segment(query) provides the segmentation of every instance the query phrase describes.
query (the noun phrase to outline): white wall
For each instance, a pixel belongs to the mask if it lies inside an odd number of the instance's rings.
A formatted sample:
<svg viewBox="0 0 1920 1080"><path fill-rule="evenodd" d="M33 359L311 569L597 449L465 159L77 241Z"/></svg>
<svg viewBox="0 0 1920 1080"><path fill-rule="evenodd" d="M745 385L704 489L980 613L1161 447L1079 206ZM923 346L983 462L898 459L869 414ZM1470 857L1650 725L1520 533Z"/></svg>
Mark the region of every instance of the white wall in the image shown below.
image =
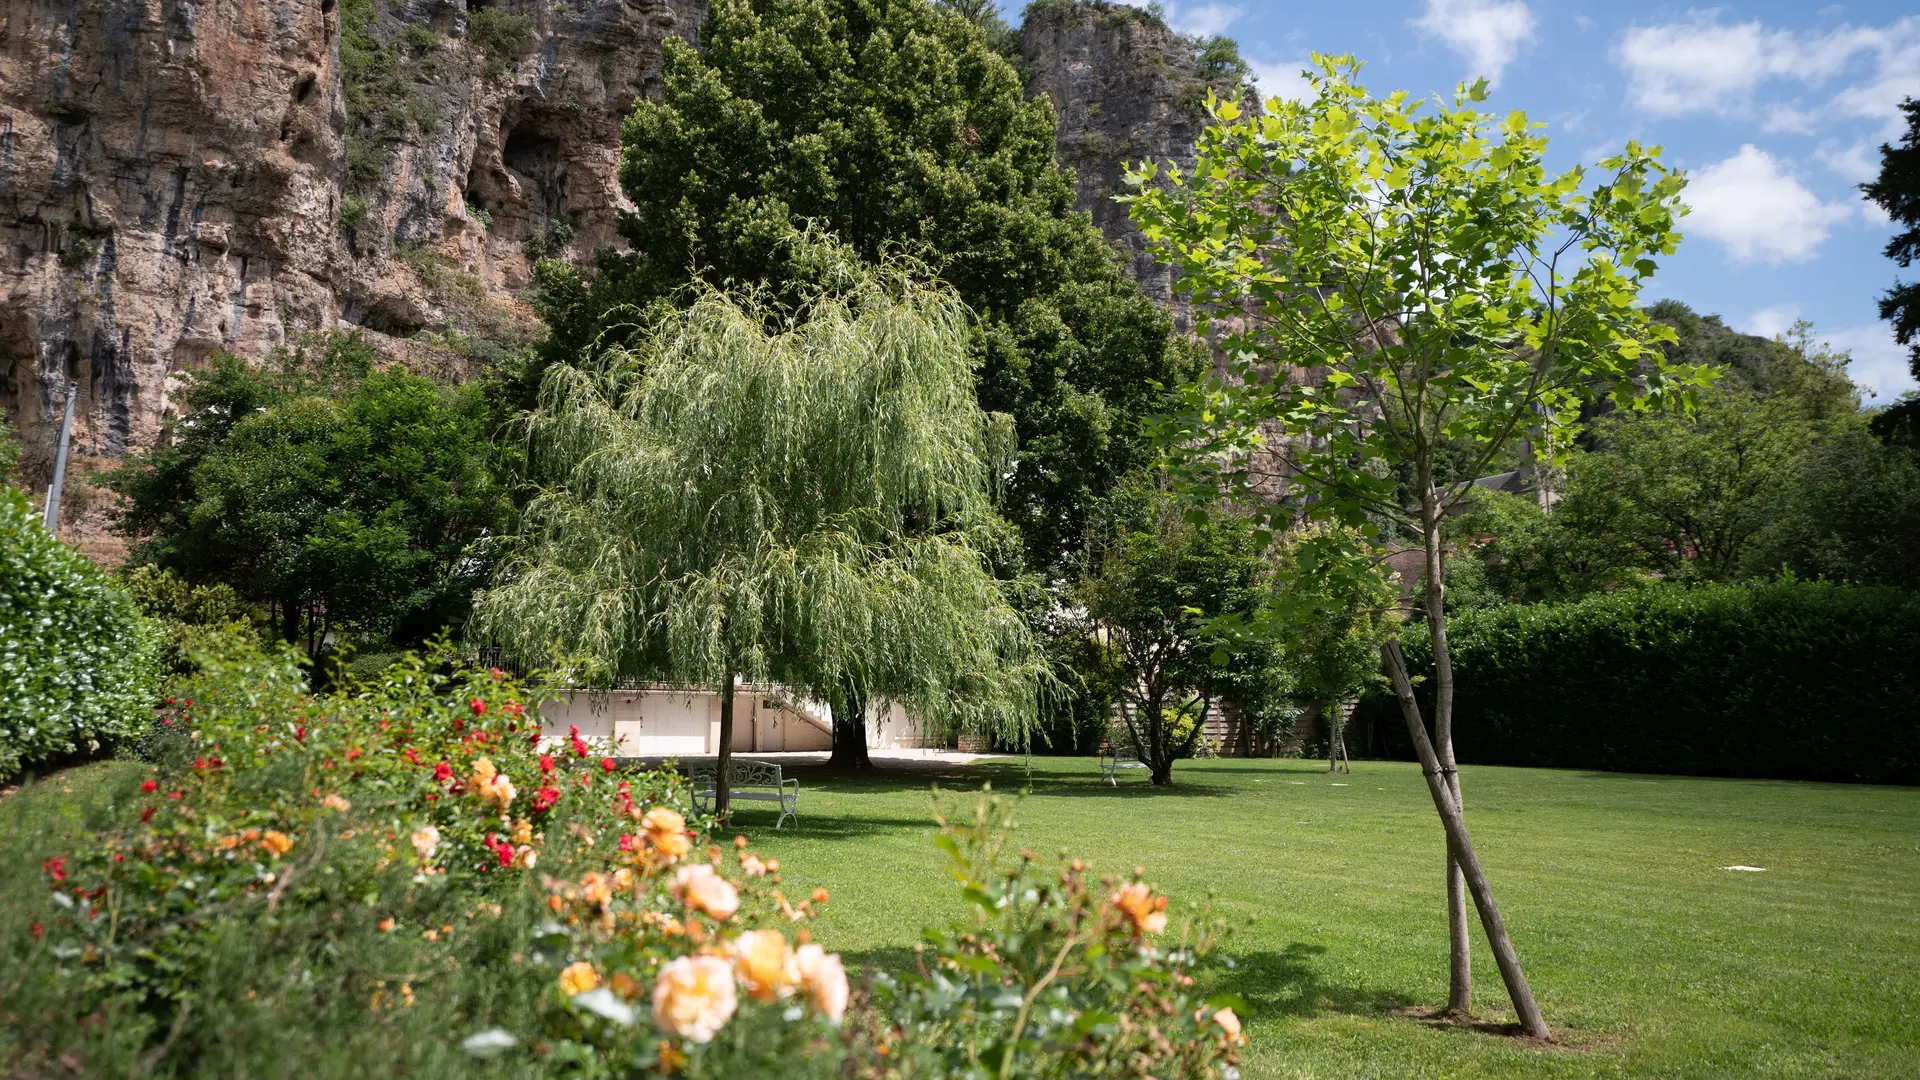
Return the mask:
<svg viewBox="0 0 1920 1080"><path fill-rule="evenodd" d="M710 691L651 689L595 694L583 691L549 700L541 708L543 736L564 741L571 726L577 726L582 737L603 746L611 739L617 755L641 757L699 756L717 753L720 723L720 696ZM783 703L786 698L767 689L742 686L735 695L732 749L737 752L817 751L831 749L831 730L810 721Z"/></svg>

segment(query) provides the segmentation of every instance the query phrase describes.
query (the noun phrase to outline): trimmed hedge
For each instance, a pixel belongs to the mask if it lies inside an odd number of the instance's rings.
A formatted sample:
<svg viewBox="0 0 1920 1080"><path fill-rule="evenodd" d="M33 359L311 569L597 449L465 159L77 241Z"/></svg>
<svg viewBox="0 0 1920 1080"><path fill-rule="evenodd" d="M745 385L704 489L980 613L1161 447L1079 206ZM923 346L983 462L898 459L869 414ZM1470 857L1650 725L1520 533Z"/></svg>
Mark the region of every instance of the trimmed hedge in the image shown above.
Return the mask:
<svg viewBox="0 0 1920 1080"><path fill-rule="evenodd" d="M136 738L150 725L156 694L158 633L138 612L131 598L95 565L47 531L20 490L0 484L0 780L23 769L74 754L95 752Z"/></svg>
<svg viewBox="0 0 1920 1080"><path fill-rule="evenodd" d="M1448 621L1456 674L1455 749L1462 762L1741 777L1920 784L1920 595L1898 589L1787 581L1711 587L1652 586L1563 604L1517 605L1458 615ZM1413 757L1392 696L1377 693L1361 707L1393 756ZM1415 672L1431 672L1431 648L1424 633L1411 627L1404 644ZM1418 688L1430 724L1431 686Z"/></svg>

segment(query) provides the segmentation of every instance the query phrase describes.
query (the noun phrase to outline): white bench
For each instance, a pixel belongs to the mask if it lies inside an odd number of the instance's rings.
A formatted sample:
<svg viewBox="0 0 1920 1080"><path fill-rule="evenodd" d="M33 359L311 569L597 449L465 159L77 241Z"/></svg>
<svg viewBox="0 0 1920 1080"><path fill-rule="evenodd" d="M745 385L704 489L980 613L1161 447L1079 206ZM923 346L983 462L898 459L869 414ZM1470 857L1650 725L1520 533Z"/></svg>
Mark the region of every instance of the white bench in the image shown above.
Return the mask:
<svg viewBox="0 0 1920 1080"><path fill-rule="evenodd" d="M777 803L781 812L775 824L777 829L790 819L797 823L798 779L782 777L780 765L754 761L736 759L730 762L728 774L731 801L761 801ZM716 797L717 763L691 765L689 769L694 807L700 813L708 813Z"/></svg>
<svg viewBox="0 0 1920 1080"><path fill-rule="evenodd" d="M1139 760L1136 750L1130 745L1117 747L1110 746L1102 751L1100 762L1103 778L1107 779L1110 785L1117 786L1117 769L1144 769L1148 767Z"/></svg>

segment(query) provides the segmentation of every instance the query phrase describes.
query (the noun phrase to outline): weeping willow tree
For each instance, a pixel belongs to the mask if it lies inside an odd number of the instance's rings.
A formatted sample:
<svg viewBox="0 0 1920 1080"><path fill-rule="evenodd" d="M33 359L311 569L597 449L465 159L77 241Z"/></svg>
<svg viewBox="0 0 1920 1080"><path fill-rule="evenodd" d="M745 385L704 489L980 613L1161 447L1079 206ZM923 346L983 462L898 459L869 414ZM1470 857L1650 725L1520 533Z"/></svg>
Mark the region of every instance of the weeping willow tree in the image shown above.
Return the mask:
<svg viewBox="0 0 1920 1080"><path fill-rule="evenodd" d="M920 284L906 268L846 269L811 304L785 318L709 290L631 349L613 349L589 366L556 365L544 375L538 407L528 420L535 463L547 485L527 510L498 586L479 598L477 630L525 658L573 657L601 679L641 678L715 687L721 700L718 812L727 813L735 678L774 682L831 704L900 701L933 730L976 730L1024 742L1047 676L1042 655L982 561L980 543L1005 527L990 511L991 481L1012 443L1005 422L977 407L967 353L965 309L948 290Z"/></svg>

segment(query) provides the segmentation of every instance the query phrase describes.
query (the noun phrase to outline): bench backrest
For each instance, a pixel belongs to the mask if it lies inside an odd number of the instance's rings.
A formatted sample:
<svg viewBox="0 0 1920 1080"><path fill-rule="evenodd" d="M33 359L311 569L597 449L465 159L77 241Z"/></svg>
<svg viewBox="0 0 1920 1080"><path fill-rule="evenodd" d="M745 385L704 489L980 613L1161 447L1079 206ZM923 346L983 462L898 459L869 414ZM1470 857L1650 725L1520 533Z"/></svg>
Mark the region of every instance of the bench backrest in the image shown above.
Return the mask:
<svg viewBox="0 0 1920 1080"><path fill-rule="evenodd" d="M776 764L747 760L735 759L730 762L728 773L729 787L780 786L782 782L781 767ZM703 780L711 783L717 777L717 764L700 764L689 767L690 778L697 782Z"/></svg>

